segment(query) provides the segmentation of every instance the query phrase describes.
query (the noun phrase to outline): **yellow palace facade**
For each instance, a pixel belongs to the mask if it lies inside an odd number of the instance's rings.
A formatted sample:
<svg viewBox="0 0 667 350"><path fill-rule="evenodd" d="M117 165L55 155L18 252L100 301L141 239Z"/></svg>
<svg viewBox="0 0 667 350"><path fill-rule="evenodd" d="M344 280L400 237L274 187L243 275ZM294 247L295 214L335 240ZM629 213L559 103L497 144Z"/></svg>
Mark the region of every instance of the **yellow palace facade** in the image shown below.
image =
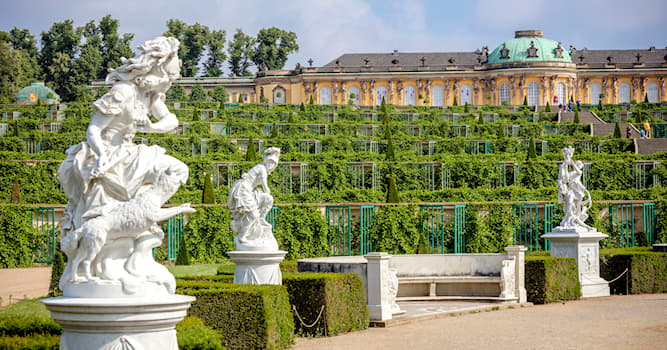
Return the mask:
<svg viewBox="0 0 667 350"><path fill-rule="evenodd" d="M504 42L490 52L486 47L473 52L415 53L392 52L388 53L344 54L321 67L298 67L292 70L259 71L253 79L255 89L240 93L247 102L289 103L296 104L313 102L317 104L352 104L370 106L379 105L384 97L387 103L402 106L416 105L443 106L468 104L519 105L525 101L530 105L538 105L567 103L570 99L586 104L613 103L643 102L647 97L650 102L666 101L665 78L667 74L667 49L605 50L565 49L560 42L545 38L539 30L515 31L515 37Z"/></svg>

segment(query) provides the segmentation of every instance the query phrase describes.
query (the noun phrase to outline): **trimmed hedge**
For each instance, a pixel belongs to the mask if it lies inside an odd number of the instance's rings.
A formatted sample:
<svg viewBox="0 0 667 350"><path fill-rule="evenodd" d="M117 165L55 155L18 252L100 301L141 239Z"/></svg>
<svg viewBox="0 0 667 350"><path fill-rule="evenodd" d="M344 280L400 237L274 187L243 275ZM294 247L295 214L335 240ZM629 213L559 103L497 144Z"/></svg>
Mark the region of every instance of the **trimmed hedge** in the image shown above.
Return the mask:
<svg viewBox="0 0 667 350"><path fill-rule="evenodd" d="M619 276L628 267L628 291L630 294L651 293L663 293L667 292L667 253L660 253L648 251L647 249L638 249L614 249L602 250L600 253L600 274L602 278L608 281L612 280ZM626 294L626 278L625 276L610 284L610 292L613 294Z"/></svg>
<svg viewBox="0 0 667 350"><path fill-rule="evenodd" d="M318 320L312 327L308 328L303 326L295 316L296 330L297 334L311 336L328 336L367 328L369 324L369 317L366 302L366 294L361 277L354 273L341 274L337 273L295 273L283 275L283 283L288 291L291 304L295 306L298 314L305 323L310 324ZM324 308L321 318L317 320L323 306Z"/></svg>
<svg viewBox="0 0 667 350"><path fill-rule="evenodd" d="M192 316L188 316L176 325L176 329L178 342L178 348L181 350L224 350L224 348L221 344L221 335L210 327L205 326L202 320Z"/></svg>
<svg viewBox="0 0 667 350"><path fill-rule="evenodd" d="M61 326L47 316L43 316L33 311L29 311L24 313L20 311L13 311L0 314L0 350L19 349L36 349L43 350L58 349L60 336L62 332ZM42 307L36 307L39 311Z"/></svg>
<svg viewBox="0 0 667 350"><path fill-rule="evenodd" d="M36 334L29 337L11 336L6 336L0 337L0 350L14 350L18 349L27 350L55 350L59 349L60 339L60 335L44 334Z"/></svg>
<svg viewBox="0 0 667 350"><path fill-rule="evenodd" d="M207 326L214 328L222 337L222 345L229 349L287 349L294 343L294 324L290 310L289 301L286 288L282 286L270 285L244 285L220 284L208 289L180 288L179 292L197 297L188 311L188 315L200 317Z"/></svg>
<svg viewBox="0 0 667 350"><path fill-rule="evenodd" d="M525 268L525 281L527 293L527 300L536 304L541 304L565 300L574 300L581 297L581 289L578 277L578 270L575 258L550 257L544 256L527 256Z"/></svg>

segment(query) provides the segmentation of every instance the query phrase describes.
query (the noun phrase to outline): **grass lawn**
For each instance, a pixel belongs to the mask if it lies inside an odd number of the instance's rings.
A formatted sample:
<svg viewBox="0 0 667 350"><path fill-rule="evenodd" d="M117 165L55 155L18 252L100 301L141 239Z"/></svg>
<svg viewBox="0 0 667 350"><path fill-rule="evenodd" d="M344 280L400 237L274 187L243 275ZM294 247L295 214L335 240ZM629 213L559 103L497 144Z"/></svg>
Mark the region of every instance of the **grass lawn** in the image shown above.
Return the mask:
<svg viewBox="0 0 667 350"><path fill-rule="evenodd" d="M230 261L229 262L214 264L203 264L183 265L179 265L167 266L168 270L173 274L175 278L179 278L189 276L205 276L216 275L219 267L222 266L231 266L229 267L233 272L234 268L234 264Z"/></svg>
<svg viewBox="0 0 667 350"><path fill-rule="evenodd" d="M0 318L8 317L25 316L29 316L31 315L50 318L50 313L43 304L39 302L42 298L38 298L34 299L27 299L21 300L16 303L11 304L0 308Z"/></svg>

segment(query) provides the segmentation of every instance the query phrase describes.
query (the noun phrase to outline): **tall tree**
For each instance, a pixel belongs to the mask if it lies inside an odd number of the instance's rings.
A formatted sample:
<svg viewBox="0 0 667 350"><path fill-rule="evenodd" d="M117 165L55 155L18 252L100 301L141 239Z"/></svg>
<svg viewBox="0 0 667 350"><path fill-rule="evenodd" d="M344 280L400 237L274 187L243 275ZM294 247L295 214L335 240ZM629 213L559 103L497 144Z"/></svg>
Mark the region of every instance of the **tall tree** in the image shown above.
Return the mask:
<svg viewBox="0 0 667 350"><path fill-rule="evenodd" d="M103 58L103 72L96 78L101 79L105 77L108 69L118 67L121 63L121 57L129 58L135 56L129 44L135 35L131 33L126 33L120 36L118 32L118 20L111 17L111 15L107 15L99 21L99 30L101 37L101 54Z"/></svg>
<svg viewBox="0 0 667 350"><path fill-rule="evenodd" d="M37 59L38 51L35 39L28 29L19 29L15 27L7 33L6 40L15 51L21 55L22 67L22 75L21 73L22 80L18 82L22 86L27 86L32 82L40 79L41 75L41 71Z"/></svg>
<svg viewBox="0 0 667 350"><path fill-rule="evenodd" d="M15 97L15 94L22 88L21 83L23 79L22 62L21 54L17 51L12 49L6 41L0 40L0 98L4 100L6 98L12 101Z"/></svg>
<svg viewBox="0 0 667 350"><path fill-rule="evenodd" d="M228 51L229 57L228 64L232 75L241 76L250 76L251 74L248 69L251 65L251 61L254 54L254 47L255 41L253 37L246 35L239 27L235 33L231 42L230 42Z"/></svg>
<svg viewBox="0 0 667 350"><path fill-rule="evenodd" d="M199 62L206 46L209 42L209 28L198 23L192 25L188 25L184 22L177 19L170 19L167 23L168 31L164 33L167 36L172 36L180 40L181 44L179 48L179 56L183 60L182 72L182 76L187 77L192 77L196 76L199 70Z"/></svg>
<svg viewBox="0 0 667 350"><path fill-rule="evenodd" d="M91 80L98 79L106 73L103 65L104 59L101 52L102 40L100 33L100 29L95 25L94 21L90 21L85 26L77 28L77 32L83 36L85 42L81 47L81 51L73 66L72 78L77 85L88 85Z"/></svg>
<svg viewBox="0 0 667 350"><path fill-rule="evenodd" d="M224 45L226 41L226 30L212 30L209 34L207 48L207 60L204 64L205 71L203 76L216 77L222 75L222 66L227 57L227 56L224 50Z"/></svg>
<svg viewBox="0 0 667 350"><path fill-rule="evenodd" d="M75 82L72 76L72 59L76 56L77 50L80 40L80 35L74 29L72 20L65 20L67 21L54 23L48 31L42 31L41 36L42 48L38 60L46 81L61 97L63 100L68 101L74 97L73 88Z"/></svg>
<svg viewBox="0 0 667 350"><path fill-rule="evenodd" d="M284 66L289 54L298 51L299 47L296 41L296 33L290 32L274 27L266 29L266 28L260 30L257 36L257 44L253 58L253 62L259 67L271 70L282 69Z"/></svg>

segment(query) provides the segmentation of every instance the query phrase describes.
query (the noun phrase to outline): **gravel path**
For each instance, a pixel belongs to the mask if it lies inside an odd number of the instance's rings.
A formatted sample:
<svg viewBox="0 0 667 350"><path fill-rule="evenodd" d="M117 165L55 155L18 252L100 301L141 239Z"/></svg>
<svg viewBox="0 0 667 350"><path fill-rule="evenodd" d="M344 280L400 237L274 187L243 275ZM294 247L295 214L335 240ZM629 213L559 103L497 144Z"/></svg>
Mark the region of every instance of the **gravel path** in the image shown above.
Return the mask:
<svg viewBox="0 0 667 350"><path fill-rule="evenodd" d="M361 349L368 350L412 349L417 350L442 349L599 349L667 349L667 294L645 294L647 295L615 296L536 306L479 313L418 322L391 328L375 328L328 338L299 338L293 350Z"/></svg>
<svg viewBox="0 0 667 350"><path fill-rule="evenodd" d="M14 303L18 299L28 298L29 299L47 296L50 281L51 267L33 267L31 268L0 269L0 297L2 306L9 304L10 298Z"/></svg>

